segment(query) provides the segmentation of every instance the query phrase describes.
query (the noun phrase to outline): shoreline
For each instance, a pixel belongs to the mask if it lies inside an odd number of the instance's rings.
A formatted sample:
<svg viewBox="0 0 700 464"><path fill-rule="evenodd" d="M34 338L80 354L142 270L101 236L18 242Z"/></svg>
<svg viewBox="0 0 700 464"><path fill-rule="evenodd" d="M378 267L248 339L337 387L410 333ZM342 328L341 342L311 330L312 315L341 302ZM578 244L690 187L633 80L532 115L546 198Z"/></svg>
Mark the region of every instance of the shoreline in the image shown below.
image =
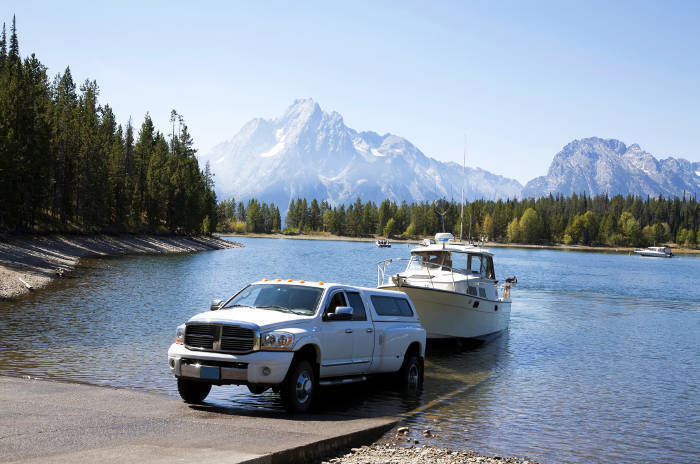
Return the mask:
<svg viewBox="0 0 700 464"><path fill-rule="evenodd" d="M57 279L71 272L79 265L80 259L143 254L183 253L242 247L239 243L226 241L216 236L168 236L146 235L94 235L86 236L53 235L49 236L19 236L0 241L0 301L13 299L45 286Z"/></svg>
<svg viewBox="0 0 700 464"><path fill-rule="evenodd" d="M639 247L609 246L565 245L566 244L548 245L527 244L513 243L485 242L482 247L489 248L507 248L540 249L589 252L602 252L626 254L632 253ZM334 241L361 242L375 242L377 237L355 237L339 236L325 233L315 234L307 234L287 235L280 233L267 234L261 233L217 233L222 237L238 237L307 240ZM672 248L674 255L700 255L700 249L687 248L683 247L673 246ZM394 238L389 240L391 244L417 244L424 238L418 239L400 239Z"/></svg>
<svg viewBox="0 0 700 464"><path fill-rule="evenodd" d="M430 443L434 435L431 429L422 430L416 429L398 423L374 442L357 447L338 451L332 455L313 464L383 464L392 463L413 464L433 463L440 464L540 464L537 460L530 457L490 455L472 450L461 450L445 446L437 446Z"/></svg>

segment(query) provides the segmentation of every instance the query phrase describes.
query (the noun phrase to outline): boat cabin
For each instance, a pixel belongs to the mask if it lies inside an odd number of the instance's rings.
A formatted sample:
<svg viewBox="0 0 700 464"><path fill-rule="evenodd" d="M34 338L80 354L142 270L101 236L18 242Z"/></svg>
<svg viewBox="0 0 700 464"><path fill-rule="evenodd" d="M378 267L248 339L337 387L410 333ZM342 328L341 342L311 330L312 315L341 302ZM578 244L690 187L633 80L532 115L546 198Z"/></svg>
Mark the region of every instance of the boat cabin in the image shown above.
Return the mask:
<svg viewBox="0 0 700 464"><path fill-rule="evenodd" d="M423 268L429 270L450 270L465 275L476 276L487 279L495 280L495 275L492 256L484 254L482 251L447 250L423 251L415 248L411 253L408 269L417 271Z"/></svg>
<svg viewBox="0 0 700 464"><path fill-rule="evenodd" d="M419 246L411 250L411 257L405 270L401 275L404 284L468 294L482 298L493 299L497 298L496 280L492 253L482 248L454 242L451 234L438 234L450 236L447 240L437 239L434 243L424 242Z"/></svg>

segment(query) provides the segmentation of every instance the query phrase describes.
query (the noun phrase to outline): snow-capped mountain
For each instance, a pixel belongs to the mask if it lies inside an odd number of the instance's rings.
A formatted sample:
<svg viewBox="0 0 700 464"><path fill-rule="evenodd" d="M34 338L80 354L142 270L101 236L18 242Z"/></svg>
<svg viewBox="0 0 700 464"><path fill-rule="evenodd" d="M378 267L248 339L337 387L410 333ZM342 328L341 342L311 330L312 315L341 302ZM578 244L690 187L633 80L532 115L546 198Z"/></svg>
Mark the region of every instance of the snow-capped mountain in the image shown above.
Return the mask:
<svg viewBox="0 0 700 464"><path fill-rule="evenodd" d="M441 197L460 199L462 183L462 167L455 163L444 163L428 157L406 139L392 134L379 135L373 132L358 132L346 126L341 115L336 112L325 112L311 99L296 100L281 117L272 120L252 119L231 139L218 145L199 160L203 163L209 160L219 199L234 198L245 201L253 197L267 202L272 201L284 210L292 199L299 197L324 199L333 204L349 203L359 197L364 201L380 202L387 198L397 201L431 201ZM515 180L492 174L481 169L467 168L465 175L465 199L483 198L489 199L518 197L523 186Z"/></svg>
<svg viewBox="0 0 700 464"><path fill-rule="evenodd" d="M607 193L611 195L622 194L680 196L685 192L692 193L700 192L700 163L671 157L659 160L652 155L644 151L636 144L628 146L618 140L593 137L574 141L565 146L554 158L547 175L536 178L526 184L522 192L522 197L539 197L554 193L560 193L566 195L585 192L590 195Z"/></svg>

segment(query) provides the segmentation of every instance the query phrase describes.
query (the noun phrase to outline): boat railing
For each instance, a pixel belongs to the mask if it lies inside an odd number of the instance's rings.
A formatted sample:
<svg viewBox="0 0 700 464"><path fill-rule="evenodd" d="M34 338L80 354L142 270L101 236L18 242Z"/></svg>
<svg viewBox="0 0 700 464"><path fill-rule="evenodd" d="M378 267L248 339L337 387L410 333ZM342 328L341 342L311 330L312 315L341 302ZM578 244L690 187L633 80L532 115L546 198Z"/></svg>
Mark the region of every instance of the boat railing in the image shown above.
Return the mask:
<svg viewBox="0 0 700 464"><path fill-rule="evenodd" d="M440 274L436 271L448 271L452 282L452 288L456 290L455 274L462 276L469 276L469 271L462 269L457 269L447 265L437 263L425 262L420 263L427 269L427 278L430 284L431 288L435 288L435 283L433 279L439 275L444 276L444 273ZM377 265L377 286L389 284L394 274L398 277L403 277L398 273L387 273L387 266L395 262L405 262L410 261L410 258L393 258L380 261ZM471 284L467 281L468 287L473 287L477 289L490 284L483 282L476 282Z"/></svg>
<svg viewBox="0 0 700 464"><path fill-rule="evenodd" d="M404 262L410 261L410 258L389 258L391 259L386 259L377 263L377 286L379 286L390 283L388 282L387 277L390 279L392 275L391 273L387 273L387 267L393 263L397 262L406 261Z"/></svg>
<svg viewBox="0 0 700 464"><path fill-rule="evenodd" d="M469 288L474 288L474 292L473 296L478 296L478 289L483 287L492 286L496 288L497 296L499 300L506 301L510 300L510 289L518 282L516 277L507 278L500 286L497 282L470 282L467 279L467 293L471 294ZM401 282L392 282L392 278L395 274L399 279L403 277L399 272L390 272L391 263L404 262L409 262L411 258L392 258L381 261L377 263L377 287L393 283L393 284L400 286ZM455 274L462 276L469 276L469 271L462 269L455 269L450 266L427 262L421 262L427 271L427 278L431 288L435 288L435 283L433 279L439 275L437 271L444 270L450 271L450 275L452 282L453 290L456 289ZM441 276L446 275L442 272Z"/></svg>

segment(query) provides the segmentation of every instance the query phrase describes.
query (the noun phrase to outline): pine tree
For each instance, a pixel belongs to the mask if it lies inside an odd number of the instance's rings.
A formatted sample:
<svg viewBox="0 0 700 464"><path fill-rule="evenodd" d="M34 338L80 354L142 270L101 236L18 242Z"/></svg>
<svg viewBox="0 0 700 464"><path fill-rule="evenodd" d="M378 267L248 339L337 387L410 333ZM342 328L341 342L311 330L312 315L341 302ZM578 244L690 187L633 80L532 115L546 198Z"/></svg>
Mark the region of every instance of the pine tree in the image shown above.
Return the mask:
<svg viewBox="0 0 700 464"><path fill-rule="evenodd" d="M75 175L77 167L76 158L78 143L77 110L77 98L76 89L69 66L63 74L56 77L53 87L53 97L52 138L51 143L54 162L54 183L52 199L52 212L65 226L73 219L75 191Z"/></svg>
<svg viewBox="0 0 700 464"><path fill-rule="evenodd" d="M142 216L146 211L147 182L148 168L154 150L155 140L155 129L149 113L146 113L138 135L138 139L131 152L127 154L127 178L133 192L131 209L133 217L131 221L135 224L140 224ZM127 138L133 139L133 131L131 128L131 120L127 127ZM131 145L127 141L127 148Z"/></svg>
<svg viewBox="0 0 700 464"><path fill-rule="evenodd" d="M19 46L16 28L16 19L13 14L13 20L11 30L10 46L8 56L10 63L15 63L19 64L20 59L19 50Z"/></svg>
<svg viewBox="0 0 700 464"><path fill-rule="evenodd" d="M0 36L0 71L3 68L7 59L7 50L6 31L6 27L4 21L2 27L2 32Z"/></svg>

